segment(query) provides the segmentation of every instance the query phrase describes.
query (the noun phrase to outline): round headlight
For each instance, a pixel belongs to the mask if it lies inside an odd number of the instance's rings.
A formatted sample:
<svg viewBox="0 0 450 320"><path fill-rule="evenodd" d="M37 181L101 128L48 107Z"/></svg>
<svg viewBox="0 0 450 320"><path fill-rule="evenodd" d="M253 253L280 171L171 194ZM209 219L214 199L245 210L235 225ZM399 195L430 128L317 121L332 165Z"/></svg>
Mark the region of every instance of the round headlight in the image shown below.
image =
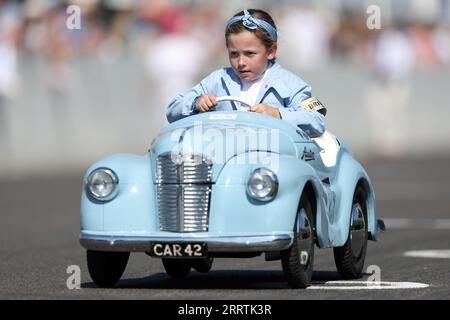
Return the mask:
<svg viewBox="0 0 450 320"><path fill-rule="evenodd" d="M253 171L249 178L247 186L247 192L251 197L261 201L269 201L273 199L276 195L278 190L278 179L274 172L266 168L260 168Z"/></svg>
<svg viewBox="0 0 450 320"><path fill-rule="evenodd" d="M87 179L87 190L91 196L98 200L102 200L104 201L111 200L117 194L118 188L117 189L118 182L118 178L114 171L110 169L106 168L98 168L90 173Z"/></svg>

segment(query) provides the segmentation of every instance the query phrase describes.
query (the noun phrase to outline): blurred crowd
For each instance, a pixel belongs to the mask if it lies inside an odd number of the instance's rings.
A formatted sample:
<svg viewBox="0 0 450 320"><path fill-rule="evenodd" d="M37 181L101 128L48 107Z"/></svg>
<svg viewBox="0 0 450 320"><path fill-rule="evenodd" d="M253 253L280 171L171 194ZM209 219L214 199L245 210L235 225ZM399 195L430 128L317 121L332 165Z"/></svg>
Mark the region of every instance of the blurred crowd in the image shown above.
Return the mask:
<svg viewBox="0 0 450 320"><path fill-rule="evenodd" d="M140 61L149 81L159 92L159 105L164 106L173 95L190 87L215 67L227 65L223 34L226 21L245 6L265 9L274 17L279 29L279 57L287 67L297 70L317 70L335 62L360 65L371 73L374 83L402 82L414 68L446 70L450 65L450 1L444 0L353 1L345 0L323 1L290 0L276 1L263 0L246 2L239 0L70 0L0 0L0 142L6 136L4 106L15 97L20 88L21 79L20 64L32 59L42 59L46 64L46 86L56 96L66 94L74 61L85 59L114 62L132 57ZM366 11L369 5L379 5L381 29L368 29L367 20L371 15ZM67 10L70 5L76 5L80 10L80 28L69 28L67 22L76 13ZM371 93L379 94L376 87Z"/></svg>
<svg viewBox="0 0 450 320"><path fill-rule="evenodd" d="M70 60L88 55L104 59L115 59L131 51L139 55L148 69L150 75L158 77L163 73L181 82L174 87L185 87L202 73L221 63L225 64L223 30L226 20L242 7L241 1L171 0L0 0L0 94L11 98L18 80L17 68L18 54L43 56L49 61L54 86L60 86ZM450 3L445 0L369 1L294 1L250 1L249 4L268 10L274 16L280 30L280 55L287 58L288 63L298 69L312 69L325 66L334 59L376 67L376 73L382 77L395 77L406 70L389 71L390 65L399 63L390 54L390 48L394 52L399 48L394 48L400 41L403 46L400 61L406 56L403 69L409 65L424 68L439 68L450 65ZM367 27L368 14L365 9L371 4L380 5L381 30L372 30ZM80 7L80 29L70 29L65 25L71 13L67 9L71 4Z"/></svg>

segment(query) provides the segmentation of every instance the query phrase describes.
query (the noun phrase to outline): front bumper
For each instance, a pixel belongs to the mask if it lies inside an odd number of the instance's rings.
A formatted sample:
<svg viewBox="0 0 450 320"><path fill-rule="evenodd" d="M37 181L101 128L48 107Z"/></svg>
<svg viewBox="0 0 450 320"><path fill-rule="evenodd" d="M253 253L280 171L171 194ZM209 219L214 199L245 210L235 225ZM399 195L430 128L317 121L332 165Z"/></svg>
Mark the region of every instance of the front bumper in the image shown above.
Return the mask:
<svg viewBox="0 0 450 320"><path fill-rule="evenodd" d="M104 251L131 252L146 252L150 251L152 241L153 242L193 243L204 242L208 245L208 252L246 253L249 252L263 252L280 251L289 248L292 244L292 236L287 234L252 236L185 236L181 237L169 236L156 236L152 237L146 236L122 236L118 235L110 236L80 233L80 244L85 248L89 250Z"/></svg>

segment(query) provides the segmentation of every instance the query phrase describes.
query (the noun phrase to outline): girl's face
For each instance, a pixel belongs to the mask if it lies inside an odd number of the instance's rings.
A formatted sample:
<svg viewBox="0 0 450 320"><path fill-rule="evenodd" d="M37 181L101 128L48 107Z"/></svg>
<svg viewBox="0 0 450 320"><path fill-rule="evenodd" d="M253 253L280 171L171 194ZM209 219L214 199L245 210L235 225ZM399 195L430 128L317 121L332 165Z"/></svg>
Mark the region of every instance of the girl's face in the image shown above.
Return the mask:
<svg viewBox="0 0 450 320"><path fill-rule="evenodd" d="M276 57L276 44L269 49L268 49L262 44L261 40L256 37L252 32L246 30L236 34L230 34L228 37L228 50L230 65L242 81L243 80L249 82L257 79L267 69L268 61Z"/></svg>

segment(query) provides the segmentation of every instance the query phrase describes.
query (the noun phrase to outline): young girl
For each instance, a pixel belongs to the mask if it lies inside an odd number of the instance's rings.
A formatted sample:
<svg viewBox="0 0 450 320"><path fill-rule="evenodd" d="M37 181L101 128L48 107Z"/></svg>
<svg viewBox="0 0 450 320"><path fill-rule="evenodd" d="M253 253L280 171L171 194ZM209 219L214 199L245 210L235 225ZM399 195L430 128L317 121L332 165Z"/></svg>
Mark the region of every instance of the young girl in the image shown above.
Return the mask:
<svg viewBox="0 0 450 320"><path fill-rule="evenodd" d="M169 123L200 112L207 112L214 108L218 110L238 110L234 102L222 102L218 104L216 98L220 96L237 96L252 106L249 111L260 113L284 120L300 128L313 138L319 136L325 131L325 118L326 110L318 100L311 97L311 87L294 74L282 68L275 60L277 49L277 30L274 22L269 14L261 10L249 9L235 15L228 21L225 32L225 37L231 68L224 68L213 72L192 89L177 96L168 106L166 115Z"/></svg>

